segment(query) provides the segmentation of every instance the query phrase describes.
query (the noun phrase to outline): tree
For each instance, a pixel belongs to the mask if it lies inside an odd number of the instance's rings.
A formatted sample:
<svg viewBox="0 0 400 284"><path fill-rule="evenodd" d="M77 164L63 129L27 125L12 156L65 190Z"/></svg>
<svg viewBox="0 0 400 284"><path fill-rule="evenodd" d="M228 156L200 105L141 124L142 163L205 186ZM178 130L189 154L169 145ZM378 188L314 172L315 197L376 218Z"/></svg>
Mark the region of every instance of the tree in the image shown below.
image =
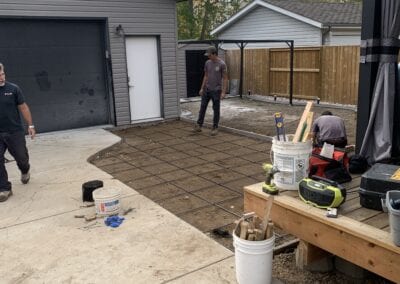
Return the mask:
<svg viewBox="0 0 400 284"><path fill-rule="evenodd" d="M178 39L197 39L202 40L211 38L210 33L213 29L234 14L250 0L187 0L177 4L178 26Z"/></svg>
<svg viewBox="0 0 400 284"><path fill-rule="evenodd" d="M178 39L182 40L185 39L199 39L197 40L212 39L210 32L220 24L239 11L244 6L253 0L188 0L177 3L178 29ZM337 2L341 3L350 2L360 2L363 0L304 0L302 1L327 2Z"/></svg>

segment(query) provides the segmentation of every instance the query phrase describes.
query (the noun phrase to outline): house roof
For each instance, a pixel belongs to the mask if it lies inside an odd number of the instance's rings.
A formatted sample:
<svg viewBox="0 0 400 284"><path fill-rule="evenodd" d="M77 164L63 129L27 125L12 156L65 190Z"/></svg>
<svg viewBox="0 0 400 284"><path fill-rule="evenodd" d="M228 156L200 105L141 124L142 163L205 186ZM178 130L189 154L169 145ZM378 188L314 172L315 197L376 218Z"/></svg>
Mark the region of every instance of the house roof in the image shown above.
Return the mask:
<svg viewBox="0 0 400 284"><path fill-rule="evenodd" d="M211 32L212 35L226 28L254 9L261 6L309 24L321 28L325 26L343 26L360 27L362 18L362 6L360 2L352 3L338 3L316 2L312 2L309 0L254 0L234 15Z"/></svg>

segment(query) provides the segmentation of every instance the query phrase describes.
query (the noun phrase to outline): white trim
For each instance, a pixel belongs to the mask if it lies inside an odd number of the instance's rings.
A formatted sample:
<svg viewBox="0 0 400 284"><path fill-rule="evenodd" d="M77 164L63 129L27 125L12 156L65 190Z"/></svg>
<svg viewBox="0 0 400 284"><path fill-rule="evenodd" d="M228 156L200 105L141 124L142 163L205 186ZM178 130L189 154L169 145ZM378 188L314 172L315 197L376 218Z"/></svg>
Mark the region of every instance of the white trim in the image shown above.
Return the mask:
<svg viewBox="0 0 400 284"><path fill-rule="evenodd" d="M213 35L218 32L222 30L234 22L239 18L246 14L255 8L256 4L282 14L293 18L303 22L309 24L318 28L322 28L323 24L321 23L300 15L281 8L265 2L261 0L256 0L250 4L242 10L240 11L229 19L213 30L211 31L211 35Z"/></svg>
<svg viewBox="0 0 400 284"><path fill-rule="evenodd" d="M336 25L331 25L330 27L332 31L332 29L343 30L354 30L361 31L361 26L350 26Z"/></svg>

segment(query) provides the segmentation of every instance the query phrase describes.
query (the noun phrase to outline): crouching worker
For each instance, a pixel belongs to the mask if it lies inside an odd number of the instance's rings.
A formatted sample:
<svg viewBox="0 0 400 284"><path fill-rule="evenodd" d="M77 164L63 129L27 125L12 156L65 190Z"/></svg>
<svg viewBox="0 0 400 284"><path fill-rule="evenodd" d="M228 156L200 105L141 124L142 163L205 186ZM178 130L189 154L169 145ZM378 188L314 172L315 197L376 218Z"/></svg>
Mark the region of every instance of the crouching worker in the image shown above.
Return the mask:
<svg viewBox="0 0 400 284"><path fill-rule="evenodd" d="M334 116L330 111L324 111L314 122L311 129L311 136L315 145L322 147L325 142L332 145L336 147L343 148L347 145L347 138L344 120L338 116Z"/></svg>

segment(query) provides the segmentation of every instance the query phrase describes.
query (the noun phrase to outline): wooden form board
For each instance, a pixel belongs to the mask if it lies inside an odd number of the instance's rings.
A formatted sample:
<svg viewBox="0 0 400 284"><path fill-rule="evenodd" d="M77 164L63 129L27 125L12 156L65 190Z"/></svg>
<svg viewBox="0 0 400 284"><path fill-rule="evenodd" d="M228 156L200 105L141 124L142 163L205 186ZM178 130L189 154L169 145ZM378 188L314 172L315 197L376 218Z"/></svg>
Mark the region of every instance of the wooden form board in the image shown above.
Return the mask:
<svg viewBox="0 0 400 284"><path fill-rule="evenodd" d="M327 251L388 279L400 284L400 274L398 270L400 266L400 247L395 246L392 241L390 234L385 231L341 215L336 218L327 218L325 215L326 211L308 205L292 196L282 195L274 196L274 203L270 217L274 223L285 231L311 244ZM244 187L244 208L245 212L253 211L260 216L263 214L269 194L262 192L262 183Z"/></svg>
<svg viewBox="0 0 400 284"><path fill-rule="evenodd" d="M303 129L304 124L307 123L307 119L309 115L309 113L312 107L313 103L314 102L309 101L306 105L300 120L294 136L293 141L294 142L299 142L300 137Z"/></svg>
<svg viewBox="0 0 400 284"><path fill-rule="evenodd" d="M303 142L307 142L305 141L309 140L309 136L311 129L311 128L313 121L313 117L314 113L313 112L309 112L307 115L306 122L306 127L301 140Z"/></svg>

